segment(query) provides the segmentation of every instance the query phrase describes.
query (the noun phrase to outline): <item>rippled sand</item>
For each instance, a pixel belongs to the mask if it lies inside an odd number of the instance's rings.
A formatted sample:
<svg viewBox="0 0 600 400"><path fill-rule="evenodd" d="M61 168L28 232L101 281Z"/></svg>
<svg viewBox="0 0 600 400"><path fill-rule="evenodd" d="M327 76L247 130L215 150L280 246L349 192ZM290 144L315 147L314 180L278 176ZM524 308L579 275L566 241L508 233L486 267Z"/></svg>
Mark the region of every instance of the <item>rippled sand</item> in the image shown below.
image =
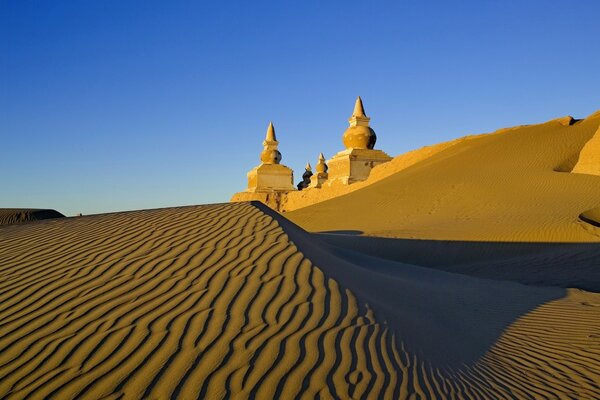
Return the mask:
<svg viewBox="0 0 600 400"><path fill-rule="evenodd" d="M211 398L437 398L600 398L600 295L571 289L526 286L519 283L471 277L374 257L327 243L255 202L147 210L43 221L0 227L0 398Z"/></svg>

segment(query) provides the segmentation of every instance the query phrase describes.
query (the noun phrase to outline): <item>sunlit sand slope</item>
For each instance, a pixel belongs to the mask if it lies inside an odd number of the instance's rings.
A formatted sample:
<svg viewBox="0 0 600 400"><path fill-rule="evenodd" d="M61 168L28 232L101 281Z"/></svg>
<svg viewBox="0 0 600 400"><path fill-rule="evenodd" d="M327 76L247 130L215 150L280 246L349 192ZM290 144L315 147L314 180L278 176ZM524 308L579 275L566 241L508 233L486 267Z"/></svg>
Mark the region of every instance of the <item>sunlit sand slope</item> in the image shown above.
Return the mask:
<svg viewBox="0 0 600 400"><path fill-rule="evenodd" d="M352 230L375 236L446 240L544 242L596 242L600 240L600 234L579 218L580 214L600 205L600 176L568 173L577 162L581 150L598 129L600 122L600 113L579 121L563 118L541 124L514 128L460 142L386 178L346 195L287 213L286 217L310 231L341 231Z"/></svg>
<svg viewBox="0 0 600 400"><path fill-rule="evenodd" d="M211 398L436 398L562 398L591 399L600 397L600 296L575 290L528 287L515 283L486 280L387 261L332 247L258 204L240 203L107 214L0 227L0 398Z"/></svg>
<svg viewBox="0 0 600 400"><path fill-rule="evenodd" d="M7 225L32 221L47 219L59 218L64 217L64 215L54 210L48 209L0 209L0 225Z"/></svg>
<svg viewBox="0 0 600 400"><path fill-rule="evenodd" d="M355 298L342 290L301 254L274 219L248 204L178 208L111 214L0 228L0 398L100 398L124 395L128 398L225 398L231 395L261 398L292 398L297 395L347 398L368 395L391 398L400 390L398 359L394 358L390 330L375 321L372 314L358 308Z"/></svg>

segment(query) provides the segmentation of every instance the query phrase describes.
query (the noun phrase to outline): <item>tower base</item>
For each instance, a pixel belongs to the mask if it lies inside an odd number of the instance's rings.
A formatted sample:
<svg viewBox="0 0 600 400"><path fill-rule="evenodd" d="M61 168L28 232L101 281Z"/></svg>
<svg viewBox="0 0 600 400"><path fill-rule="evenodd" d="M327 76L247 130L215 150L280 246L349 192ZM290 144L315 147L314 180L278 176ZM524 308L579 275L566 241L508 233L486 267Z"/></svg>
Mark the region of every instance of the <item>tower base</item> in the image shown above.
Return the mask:
<svg viewBox="0 0 600 400"><path fill-rule="evenodd" d="M248 187L247 192L285 192L295 190L293 182L293 171L289 168L280 164L262 164L249 171L247 175L248 179Z"/></svg>
<svg viewBox="0 0 600 400"><path fill-rule="evenodd" d="M366 180L368 177L372 168L377 165L390 161L393 158L381 150L363 149L347 149L336 154L327 162L328 168L329 181L338 180L347 185L357 182Z"/></svg>

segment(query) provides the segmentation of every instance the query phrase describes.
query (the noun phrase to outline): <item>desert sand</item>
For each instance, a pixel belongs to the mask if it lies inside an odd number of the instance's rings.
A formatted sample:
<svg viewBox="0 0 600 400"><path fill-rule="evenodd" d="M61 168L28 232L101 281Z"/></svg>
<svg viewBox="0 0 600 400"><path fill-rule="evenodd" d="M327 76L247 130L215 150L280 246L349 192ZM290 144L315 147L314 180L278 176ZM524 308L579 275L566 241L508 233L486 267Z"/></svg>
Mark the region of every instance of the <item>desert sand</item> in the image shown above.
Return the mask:
<svg viewBox="0 0 600 400"><path fill-rule="evenodd" d="M66 218L0 226L0 398L159 398L451 399L600 399L600 275L597 258L600 238L600 176L572 173L583 147L599 129L600 114L580 121L567 118L470 137L395 159L359 189L282 215L257 202L180 207Z"/></svg>
<svg viewBox="0 0 600 400"><path fill-rule="evenodd" d="M0 225L7 225L47 219L60 218L65 216L55 210L47 209L29 209L7 208L2 208L0 211Z"/></svg>

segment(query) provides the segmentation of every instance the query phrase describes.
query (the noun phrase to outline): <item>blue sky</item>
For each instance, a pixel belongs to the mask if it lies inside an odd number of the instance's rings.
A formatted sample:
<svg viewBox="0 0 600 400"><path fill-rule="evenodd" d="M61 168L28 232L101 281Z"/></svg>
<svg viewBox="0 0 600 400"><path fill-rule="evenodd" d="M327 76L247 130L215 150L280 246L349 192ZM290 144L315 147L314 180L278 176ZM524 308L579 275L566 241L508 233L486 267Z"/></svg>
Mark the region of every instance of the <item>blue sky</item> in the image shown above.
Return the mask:
<svg viewBox="0 0 600 400"><path fill-rule="evenodd" d="M341 139L357 95L361 95L378 137L377 147L392 155L469 134L489 132L502 127L539 122L566 115L582 118L600 108L600 1L389 1L318 1L242 2L90 0L53 1L4 0L0 2L0 207L54 208L68 215L227 201L234 192L246 189L246 172L257 164L268 121L274 121L284 163L294 169L297 182L307 161L314 163L320 151L328 157L343 149Z"/></svg>

